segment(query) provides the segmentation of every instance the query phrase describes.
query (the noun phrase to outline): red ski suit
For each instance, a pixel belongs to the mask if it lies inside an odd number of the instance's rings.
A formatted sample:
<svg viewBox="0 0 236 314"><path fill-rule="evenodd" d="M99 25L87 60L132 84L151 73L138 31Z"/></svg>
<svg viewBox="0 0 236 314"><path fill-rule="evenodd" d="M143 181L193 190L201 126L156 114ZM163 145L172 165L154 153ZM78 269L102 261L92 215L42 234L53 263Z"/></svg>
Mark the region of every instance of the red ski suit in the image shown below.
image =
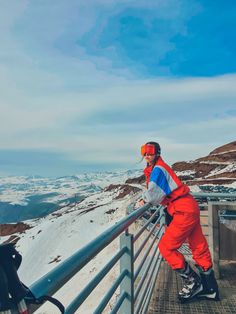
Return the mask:
<svg viewBox="0 0 236 314"><path fill-rule="evenodd" d="M173 269L181 269L185 268L185 260L183 255L178 250L183 243L187 241L192 252L193 258L197 265L201 266L205 270L209 269L212 265L212 261L207 242L202 232L200 221L200 212L198 204L191 194L189 188L181 181L170 167L159 157L153 169L151 166L145 168L144 173L146 177L148 188L144 195L144 200L154 205L162 204L162 205L167 206L167 211L173 218L170 224L167 228L159 244L159 249L163 257Z"/></svg>

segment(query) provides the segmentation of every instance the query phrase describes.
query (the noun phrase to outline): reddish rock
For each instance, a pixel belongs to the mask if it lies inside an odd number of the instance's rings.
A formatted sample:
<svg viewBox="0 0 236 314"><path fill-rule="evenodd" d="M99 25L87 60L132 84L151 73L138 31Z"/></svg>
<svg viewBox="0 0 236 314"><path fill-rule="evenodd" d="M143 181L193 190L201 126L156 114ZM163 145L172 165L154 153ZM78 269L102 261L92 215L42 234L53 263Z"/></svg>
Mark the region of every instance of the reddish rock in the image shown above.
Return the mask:
<svg viewBox="0 0 236 314"><path fill-rule="evenodd" d="M178 176L185 182L190 185L211 184L219 184L219 185L232 183L236 180L236 141L227 144L213 150L209 155L199 158L194 161L188 162L184 161L173 164L172 167L174 171L178 172ZM235 167L231 172L228 167L230 165ZM191 173L186 173L187 170Z"/></svg>
<svg viewBox="0 0 236 314"><path fill-rule="evenodd" d="M140 188L125 184L124 186L123 184L119 190L119 193L116 198L117 199L119 199L125 197L127 195L136 193L142 190Z"/></svg>
<svg viewBox="0 0 236 314"><path fill-rule="evenodd" d="M119 193L116 197L116 199L122 198L131 193L135 193L139 191L141 191L141 189L137 187L132 186L127 184L122 185L120 184L112 184L105 188L104 187L104 191L109 191L118 190L119 192Z"/></svg>
<svg viewBox="0 0 236 314"><path fill-rule="evenodd" d="M26 230L31 228L30 226L25 223L21 222L17 223L9 224L1 224L0 227L0 236L5 236L17 233L22 233Z"/></svg>
<svg viewBox="0 0 236 314"><path fill-rule="evenodd" d="M105 193L107 191L112 191L121 187L121 185L119 184L110 184L110 185L104 188Z"/></svg>
<svg viewBox="0 0 236 314"><path fill-rule="evenodd" d="M127 179L125 182L127 184L141 184L145 182L145 178L144 174L140 176L139 177Z"/></svg>
<svg viewBox="0 0 236 314"><path fill-rule="evenodd" d="M236 141L233 142L229 143L222 146L218 148L217 148L210 153L212 156L212 154L216 154L224 152L234 151L232 150L236 151Z"/></svg>

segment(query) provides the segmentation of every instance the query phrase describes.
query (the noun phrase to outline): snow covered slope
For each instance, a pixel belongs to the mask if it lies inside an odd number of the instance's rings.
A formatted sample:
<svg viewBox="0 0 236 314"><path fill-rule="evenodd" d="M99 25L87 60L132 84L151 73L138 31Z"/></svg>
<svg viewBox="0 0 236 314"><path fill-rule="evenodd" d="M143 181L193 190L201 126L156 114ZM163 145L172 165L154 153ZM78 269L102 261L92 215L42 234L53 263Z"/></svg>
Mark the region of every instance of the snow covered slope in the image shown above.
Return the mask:
<svg viewBox="0 0 236 314"><path fill-rule="evenodd" d="M16 247L23 256L23 261L19 271L20 279L27 285L31 284L81 248L126 215L128 206L134 203L141 191L137 186L131 185L114 185L114 184L100 192L94 193L75 205L71 205L60 209L42 218L24 221L29 228L13 235L18 239ZM87 266L80 272L61 290L56 295L65 305L74 298L87 282L96 272L97 270L102 268L109 257L113 256L118 248L119 244L117 240L109 246L100 254ZM99 287L86 303L77 313L90 314L94 305L103 297L105 288L111 285L112 279L118 271L118 266L114 272L104 280L101 287ZM53 305L47 303L37 311L37 313L56 314L57 310ZM6 235L1 238L1 242L9 240L9 235Z"/></svg>

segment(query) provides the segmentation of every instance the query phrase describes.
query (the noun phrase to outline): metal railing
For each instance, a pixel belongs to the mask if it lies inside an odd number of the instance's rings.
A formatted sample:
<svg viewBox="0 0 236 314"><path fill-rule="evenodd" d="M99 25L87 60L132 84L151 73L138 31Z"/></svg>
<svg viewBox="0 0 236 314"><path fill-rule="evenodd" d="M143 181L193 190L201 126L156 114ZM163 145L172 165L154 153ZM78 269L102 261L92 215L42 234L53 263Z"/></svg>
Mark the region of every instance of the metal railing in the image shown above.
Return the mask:
<svg viewBox="0 0 236 314"><path fill-rule="evenodd" d="M155 283L160 267L162 259L158 249L158 244L164 232L165 218L164 209L161 205L154 210L149 203L132 212L96 238L36 282L29 287L37 299L44 295L52 295L61 288L90 261L116 239L120 237L120 248L101 270L97 274L69 304L64 311L67 314L75 313L108 273L120 264L120 271L118 276L107 290L99 304L93 311L94 314L102 313L116 292L118 292L118 298L113 303L110 313L133 314L142 314L146 313L153 293ZM216 193L192 193L198 199L212 200L225 198L230 199L236 199L236 194ZM132 224L139 221L139 230L136 225L136 233L134 234L130 231ZM40 305L31 307L31 313L35 312ZM145 214L150 213L143 220L138 220ZM140 239L142 234L145 239ZM141 241L141 244L137 243Z"/></svg>
<svg viewBox="0 0 236 314"><path fill-rule="evenodd" d="M153 208L149 219L145 222L141 220L139 224L139 229L135 228L137 232L133 235L128 229L151 208L151 204L147 204L134 211L99 236L37 281L30 288L36 298L40 298L43 295L52 295L61 288L78 272L92 259L107 246L120 236L120 249L70 303L65 310L66 314L75 313L108 273L120 262L120 272L118 276L109 288L97 307L93 311L94 314L102 313L110 301L116 291L120 294L113 304L110 313L136 314L145 313L150 301L162 259L157 246L164 232L165 219L164 208L159 205L153 213ZM32 314L40 305L31 307ZM145 234L144 239L140 237ZM137 243L141 240L141 244Z"/></svg>
<svg viewBox="0 0 236 314"><path fill-rule="evenodd" d="M208 201L214 200L223 200L221 199L228 200L236 200L236 193L216 193L198 192L192 192L194 193L190 193L197 199L204 199Z"/></svg>

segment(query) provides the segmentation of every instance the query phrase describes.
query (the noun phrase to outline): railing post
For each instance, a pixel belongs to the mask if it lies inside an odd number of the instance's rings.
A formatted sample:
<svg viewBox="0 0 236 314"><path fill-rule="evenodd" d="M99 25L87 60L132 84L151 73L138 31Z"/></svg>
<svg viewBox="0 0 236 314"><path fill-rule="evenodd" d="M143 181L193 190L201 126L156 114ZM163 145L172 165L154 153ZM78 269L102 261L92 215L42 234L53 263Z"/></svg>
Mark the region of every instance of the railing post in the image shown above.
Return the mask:
<svg viewBox="0 0 236 314"><path fill-rule="evenodd" d="M134 254L133 249L133 235L132 235L128 233L125 233L120 236L120 246L121 248L125 247L127 251L126 252L121 258L120 263L120 272L127 271L127 274L123 280L120 287L120 291L121 295L124 291L126 294L126 298L122 304L122 305L119 312L121 314L133 314L134 312L134 283L133 258Z"/></svg>

